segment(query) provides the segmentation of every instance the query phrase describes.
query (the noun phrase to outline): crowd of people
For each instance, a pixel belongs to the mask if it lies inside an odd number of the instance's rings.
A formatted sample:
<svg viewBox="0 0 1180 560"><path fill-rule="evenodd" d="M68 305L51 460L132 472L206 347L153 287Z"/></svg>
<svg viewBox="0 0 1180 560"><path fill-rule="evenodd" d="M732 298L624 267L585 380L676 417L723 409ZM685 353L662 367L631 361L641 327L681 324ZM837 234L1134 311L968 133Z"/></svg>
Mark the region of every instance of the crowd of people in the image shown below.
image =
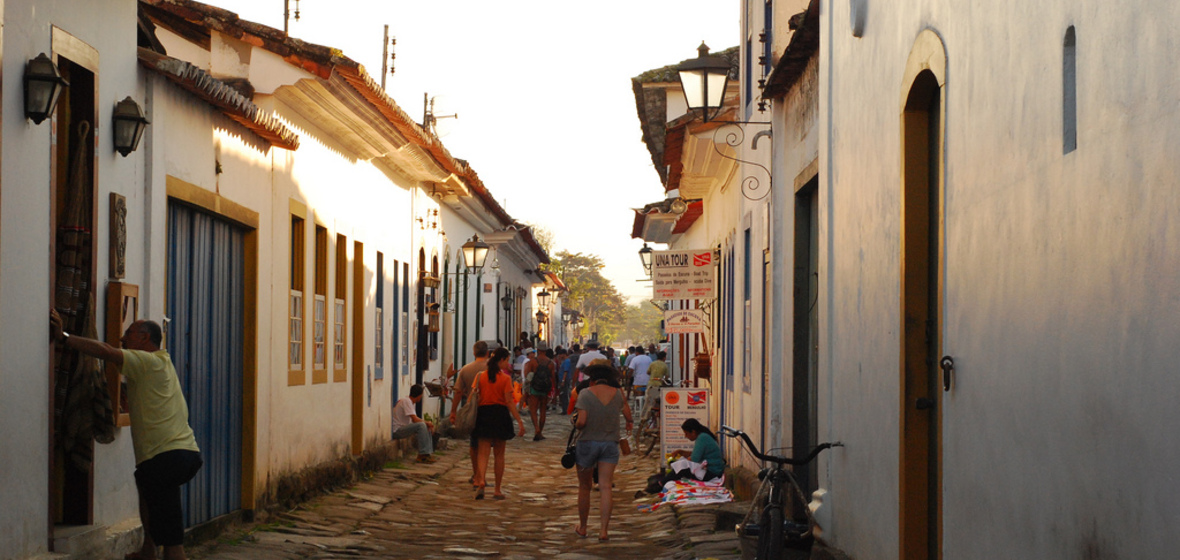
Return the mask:
<svg viewBox="0 0 1180 560"><path fill-rule="evenodd" d="M598 539L608 541L612 508L614 472L621 456L620 443L633 429L632 402L642 407L643 397L669 381L665 352L653 347L633 346L620 356L611 348L601 348L596 340L551 349L543 343L533 344L523 332L521 342L510 350L501 346L492 350L486 341L477 341L472 348L474 360L453 373L454 380L450 419L454 424L457 410L476 394L478 409L469 441L474 499L485 499L489 461L493 462L493 499L505 499L502 489L507 441L527 434L523 416L527 410L533 430L532 441L544 441L543 431L550 412L569 417L577 435L575 458L578 487L578 523L574 530L579 536L588 537L592 489L598 484L600 519ZM692 450L675 450L672 455L707 465L703 478L687 470L664 473L661 482L684 478L709 480L722 475L726 465L712 431L693 418L682 425L685 436L695 444ZM418 436L419 461L432 462L429 435L434 427L412 414L412 406L421 400L422 388L416 385L396 408L406 414L395 414L395 436Z"/></svg>

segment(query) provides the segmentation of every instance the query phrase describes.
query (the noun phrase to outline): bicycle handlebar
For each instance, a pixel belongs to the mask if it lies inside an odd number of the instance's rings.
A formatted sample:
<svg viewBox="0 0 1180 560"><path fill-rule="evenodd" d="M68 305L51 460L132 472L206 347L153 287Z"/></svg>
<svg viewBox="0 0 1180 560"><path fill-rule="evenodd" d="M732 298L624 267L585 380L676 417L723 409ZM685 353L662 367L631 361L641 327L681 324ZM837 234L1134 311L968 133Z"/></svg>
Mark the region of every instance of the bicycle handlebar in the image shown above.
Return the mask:
<svg viewBox="0 0 1180 560"><path fill-rule="evenodd" d="M814 448L807 456L801 459L776 456L762 453L745 432L726 426L722 426L719 432L724 436L739 438L744 441L746 445L758 459L779 464L786 464L797 466L808 464L821 452L832 447L843 447L842 443L838 441L837 442L823 443Z"/></svg>

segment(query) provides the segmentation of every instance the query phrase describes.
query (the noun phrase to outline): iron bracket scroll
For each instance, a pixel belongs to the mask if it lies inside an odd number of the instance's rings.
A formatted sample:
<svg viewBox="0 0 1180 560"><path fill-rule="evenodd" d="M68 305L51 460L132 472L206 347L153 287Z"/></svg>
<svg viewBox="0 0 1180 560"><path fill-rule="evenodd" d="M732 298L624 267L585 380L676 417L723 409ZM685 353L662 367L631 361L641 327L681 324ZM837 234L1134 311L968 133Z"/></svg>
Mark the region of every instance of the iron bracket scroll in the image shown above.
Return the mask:
<svg viewBox="0 0 1180 560"><path fill-rule="evenodd" d="M745 140L745 131L742 125L749 124L758 124L767 125L771 123L753 122L728 122L713 131L713 147L718 156L740 163L755 166L767 175L765 187L759 178L753 175L746 175L741 182L741 194L750 201L758 201L763 199L770 193L772 186L772 173L766 166L752 161L748 161L726 155L716 146L722 141L731 148L740 148ZM754 136L751 149L757 149L757 141L762 136L769 136L772 131L761 131Z"/></svg>

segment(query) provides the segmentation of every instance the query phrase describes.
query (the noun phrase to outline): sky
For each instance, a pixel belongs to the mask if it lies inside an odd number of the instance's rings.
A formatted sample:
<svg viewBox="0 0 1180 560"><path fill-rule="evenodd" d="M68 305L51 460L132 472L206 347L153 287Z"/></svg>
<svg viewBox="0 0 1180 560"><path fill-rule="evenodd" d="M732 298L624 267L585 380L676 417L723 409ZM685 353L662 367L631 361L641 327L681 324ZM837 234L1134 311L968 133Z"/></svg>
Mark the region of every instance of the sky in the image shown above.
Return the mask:
<svg viewBox="0 0 1180 560"><path fill-rule="evenodd" d="M603 273L632 305L652 297L637 254L643 241L630 238L635 208L664 198L663 189L643 141L629 78L694 56L702 40L715 52L739 44L739 0L601 0L593 3L564 0L300 0L300 21L294 21L295 0L291 0L290 36L339 49L380 81L384 24L396 40L394 74L386 76L386 90L407 113L421 122L425 93L435 99L434 115L458 114L458 118L439 120L438 133L451 155L467 160L490 191L516 220L544 227L554 234L553 250L599 255L605 263ZM284 26L282 0L204 0L210 4L238 13L241 18L280 29Z"/></svg>

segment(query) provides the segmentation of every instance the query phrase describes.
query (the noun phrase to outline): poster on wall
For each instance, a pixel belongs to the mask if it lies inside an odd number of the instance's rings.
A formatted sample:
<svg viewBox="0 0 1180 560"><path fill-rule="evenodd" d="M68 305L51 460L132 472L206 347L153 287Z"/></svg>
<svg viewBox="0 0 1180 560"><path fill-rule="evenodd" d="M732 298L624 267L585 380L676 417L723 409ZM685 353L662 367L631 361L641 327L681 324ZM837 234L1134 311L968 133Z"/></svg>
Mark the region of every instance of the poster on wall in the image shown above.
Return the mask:
<svg viewBox="0 0 1180 560"><path fill-rule="evenodd" d="M666 334L681 334L704 333L706 323L704 309L682 309L680 310L666 310L664 314L664 329Z"/></svg>
<svg viewBox="0 0 1180 560"><path fill-rule="evenodd" d="M661 416L660 437L661 456L666 457L670 452L682 449L691 450L695 443L685 437L681 426L684 421L695 417L701 424L708 426L709 412L708 414L709 394L708 389L684 388L662 388L660 395Z"/></svg>
<svg viewBox="0 0 1180 560"><path fill-rule="evenodd" d="M692 250L652 251L652 275L654 300L709 299L716 297L714 288L715 278L715 260L712 249Z"/></svg>

